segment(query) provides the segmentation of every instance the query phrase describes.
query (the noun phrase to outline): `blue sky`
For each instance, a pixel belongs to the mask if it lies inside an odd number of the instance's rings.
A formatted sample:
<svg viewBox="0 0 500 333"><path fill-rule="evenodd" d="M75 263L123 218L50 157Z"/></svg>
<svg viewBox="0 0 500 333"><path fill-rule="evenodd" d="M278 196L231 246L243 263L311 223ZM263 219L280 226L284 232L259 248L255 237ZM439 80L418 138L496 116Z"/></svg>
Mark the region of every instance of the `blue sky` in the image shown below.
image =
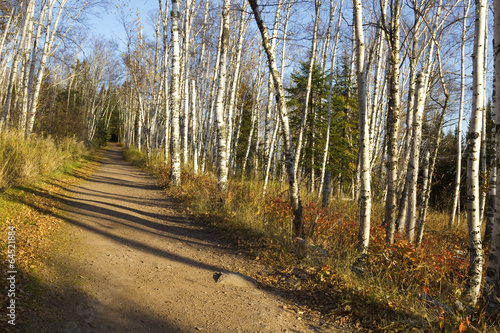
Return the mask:
<svg viewBox="0 0 500 333"><path fill-rule="evenodd" d="M158 0L110 0L110 5L107 12L103 10L100 15L100 17L95 17L91 19L92 32L96 37L101 35L109 38L118 39L119 44L123 44L119 40L125 41L126 34L117 8L119 7L130 16L140 14L144 23L145 33L149 34L149 32L152 28L148 23L150 14L158 10Z"/></svg>

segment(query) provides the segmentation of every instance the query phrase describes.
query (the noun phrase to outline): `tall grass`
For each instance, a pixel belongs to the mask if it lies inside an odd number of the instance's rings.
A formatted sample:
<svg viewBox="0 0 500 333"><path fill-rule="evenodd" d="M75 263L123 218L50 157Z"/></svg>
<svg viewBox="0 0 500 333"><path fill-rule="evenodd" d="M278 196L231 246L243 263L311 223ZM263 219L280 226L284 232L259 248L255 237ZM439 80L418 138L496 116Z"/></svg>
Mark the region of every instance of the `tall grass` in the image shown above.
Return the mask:
<svg viewBox="0 0 500 333"><path fill-rule="evenodd" d="M32 136L26 139L21 133L10 131L0 132L0 191L13 186L24 185L36 180L42 176L48 175L70 162L84 155L87 151L84 144L76 141L74 138L66 138L56 142L50 138L44 138L37 136Z"/></svg>

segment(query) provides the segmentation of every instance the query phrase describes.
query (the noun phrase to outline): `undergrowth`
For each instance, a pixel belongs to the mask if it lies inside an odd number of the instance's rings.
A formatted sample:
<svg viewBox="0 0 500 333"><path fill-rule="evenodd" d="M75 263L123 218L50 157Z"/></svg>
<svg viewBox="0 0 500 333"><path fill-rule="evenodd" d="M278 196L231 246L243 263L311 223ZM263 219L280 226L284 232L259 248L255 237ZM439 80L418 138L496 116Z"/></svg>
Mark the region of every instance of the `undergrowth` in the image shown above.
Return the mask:
<svg viewBox="0 0 500 333"><path fill-rule="evenodd" d="M366 269L360 274L353 273L351 267L356 257L356 248L359 226L359 205L353 200L333 199L328 209L323 209L308 193L303 193L304 230L308 236L306 242L292 238L291 229L292 214L287 189L284 185L271 183L266 193L262 193L262 185L259 181L231 180L225 193L219 190L216 177L208 174L197 175L188 168L182 170L181 187L169 187L169 169L161 158L149 159L142 153L136 150L125 150L125 157L155 173L170 196L187 205L194 216L211 224L229 231L254 259L275 267L275 271L258 279L272 288L280 288L302 302L310 305L315 311L334 320L353 318L354 323L368 330L390 332L422 331L441 332L499 332L497 327L487 323L481 311L458 310L453 307L461 298L464 289L468 264L466 227L447 229L448 216L443 213L430 212L423 242L419 248L398 235L393 246L385 243L385 230L381 226L383 218L383 205L373 203L370 249Z"/></svg>
<svg viewBox="0 0 500 333"><path fill-rule="evenodd" d="M80 157L88 153L87 149L83 143L77 141L73 138L64 138L57 142L50 138L45 138L37 136L32 136L26 139L21 133L10 131L0 132L0 190L4 190L9 187L29 184L43 176L48 175L55 171L68 166L74 161Z"/></svg>

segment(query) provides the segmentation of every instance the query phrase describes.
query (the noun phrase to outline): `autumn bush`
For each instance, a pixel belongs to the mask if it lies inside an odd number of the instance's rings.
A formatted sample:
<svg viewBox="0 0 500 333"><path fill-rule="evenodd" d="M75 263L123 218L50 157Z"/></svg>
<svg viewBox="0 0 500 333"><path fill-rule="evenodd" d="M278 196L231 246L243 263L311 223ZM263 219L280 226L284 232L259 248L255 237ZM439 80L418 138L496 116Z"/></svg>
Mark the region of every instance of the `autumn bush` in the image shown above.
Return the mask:
<svg viewBox="0 0 500 333"><path fill-rule="evenodd" d="M77 141L73 138L66 138L56 141L49 137L45 138L34 135L26 139L21 133L10 131L5 131L0 134L0 189L5 189L12 186L23 185L31 182L42 176L48 175L58 169L87 153L87 151L83 143Z"/></svg>

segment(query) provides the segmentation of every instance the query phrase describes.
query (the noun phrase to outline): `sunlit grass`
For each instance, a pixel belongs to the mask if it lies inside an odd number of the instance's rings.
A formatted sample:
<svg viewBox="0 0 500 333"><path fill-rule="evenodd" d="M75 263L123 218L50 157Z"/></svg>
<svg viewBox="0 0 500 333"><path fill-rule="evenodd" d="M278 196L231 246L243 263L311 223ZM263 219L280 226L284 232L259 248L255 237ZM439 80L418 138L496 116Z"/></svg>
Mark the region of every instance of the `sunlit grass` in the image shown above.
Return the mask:
<svg viewBox="0 0 500 333"><path fill-rule="evenodd" d="M83 143L77 141L73 138L66 138L56 142L50 138L44 138L34 135L26 139L21 133L10 131L0 132L0 189L5 189L14 186L28 184L38 179L42 176L46 176L68 165L77 159L88 153L87 149Z"/></svg>

